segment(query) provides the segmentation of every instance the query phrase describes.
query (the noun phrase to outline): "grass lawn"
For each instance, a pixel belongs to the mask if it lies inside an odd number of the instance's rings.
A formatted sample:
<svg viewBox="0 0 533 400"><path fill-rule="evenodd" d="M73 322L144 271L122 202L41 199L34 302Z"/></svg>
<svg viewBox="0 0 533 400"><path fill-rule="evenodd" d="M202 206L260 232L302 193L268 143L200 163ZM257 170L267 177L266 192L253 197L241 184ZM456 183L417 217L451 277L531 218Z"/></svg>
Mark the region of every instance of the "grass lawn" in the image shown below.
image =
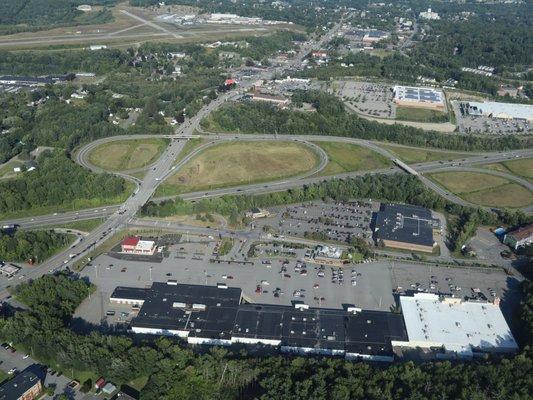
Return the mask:
<svg viewBox="0 0 533 400"><path fill-rule="evenodd" d="M363 170L371 170L384 168L393 165L386 157L371 150L354 144L335 142L313 142L320 147L327 153L329 161L325 168L318 174L323 176Z"/></svg>
<svg viewBox="0 0 533 400"><path fill-rule="evenodd" d="M533 157L528 159L519 159L484 165L483 167L486 168L508 173L533 180Z"/></svg>
<svg viewBox="0 0 533 400"><path fill-rule="evenodd" d="M526 188L513 182L511 182L497 187L463 195L464 199L475 204L479 204L487 206L501 207L502 206L514 208L524 207L533 204L533 194Z"/></svg>
<svg viewBox="0 0 533 400"><path fill-rule="evenodd" d="M406 121L423 122L431 122L433 123L438 122L447 122L448 118L447 114L441 111L420 108L400 107L396 107L396 120Z"/></svg>
<svg viewBox="0 0 533 400"><path fill-rule="evenodd" d="M206 149L189 161L177 172L171 176L158 189L155 195L169 195L217 188L272 181L297 175L304 173L316 167L320 159L314 150L303 144L292 142L254 141L242 142L222 143Z"/></svg>
<svg viewBox="0 0 533 400"><path fill-rule="evenodd" d="M396 146L388 144L382 144L384 148L403 161L409 164L414 163L419 163L446 160L450 160L468 157L473 155L466 153L460 153L443 151L433 150L429 150L425 148L408 147Z"/></svg>
<svg viewBox="0 0 533 400"><path fill-rule="evenodd" d="M198 147L207 142L207 140L205 139L199 138L195 138L193 139L189 139L184 146L182 150L178 155L175 160L174 165L178 163L182 160L189 154Z"/></svg>
<svg viewBox="0 0 533 400"><path fill-rule="evenodd" d="M167 139L156 138L152 139L128 140L117 141L103 144L95 148L89 155L89 161L94 165L106 170L115 171L121 171L145 167L154 162L167 146L169 141Z"/></svg>
<svg viewBox="0 0 533 400"><path fill-rule="evenodd" d="M128 382L128 385L132 387L138 391L141 391L148 382L149 378L148 376L142 376L140 377L135 379Z"/></svg>
<svg viewBox="0 0 533 400"><path fill-rule="evenodd" d="M526 206L533 203L533 195L529 190L519 185L504 178L476 172L442 172L438 173L429 174L429 177L442 186L466 200L472 203L487 206L509 207L514 208Z"/></svg>
<svg viewBox="0 0 533 400"><path fill-rule="evenodd" d="M2 178L6 179L15 177L20 174L13 171L14 167L21 167L24 163L18 160L12 159L6 163L0 169L0 178Z"/></svg>
<svg viewBox="0 0 533 400"><path fill-rule="evenodd" d="M2 370L0 370L0 383L1 383L7 380L9 376L7 373Z"/></svg>
<svg viewBox="0 0 533 400"><path fill-rule="evenodd" d="M61 224L57 224L45 227L48 229L55 228L71 229L78 230L85 232L89 232L95 229L104 222L104 218L95 218L97 219L83 220L69 223Z"/></svg>

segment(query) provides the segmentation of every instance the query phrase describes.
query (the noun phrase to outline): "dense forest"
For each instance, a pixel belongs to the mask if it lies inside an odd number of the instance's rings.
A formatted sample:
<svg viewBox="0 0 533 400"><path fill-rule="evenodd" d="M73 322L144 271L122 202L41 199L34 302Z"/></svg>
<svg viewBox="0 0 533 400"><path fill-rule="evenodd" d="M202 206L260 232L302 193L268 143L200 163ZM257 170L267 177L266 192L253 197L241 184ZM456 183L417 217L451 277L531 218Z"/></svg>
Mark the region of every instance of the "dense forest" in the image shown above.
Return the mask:
<svg viewBox="0 0 533 400"><path fill-rule="evenodd" d="M123 179L107 174L95 174L76 164L67 157L63 150L55 150L51 152L46 151L37 158L37 170L25 172L20 178L0 182L0 214L8 214L39 207L53 207L59 209L95 206L121 200L126 195L129 187Z"/></svg>
<svg viewBox="0 0 533 400"><path fill-rule="evenodd" d="M71 241L71 236L64 234L51 231L42 230L38 231L26 231L18 230L13 233L3 233L0 230L0 260L4 261L19 262L25 262L30 260L35 263L39 263L45 260L51 256L58 250L68 245Z"/></svg>
<svg viewBox="0 0 533 400"><path fill-rule="evenodd" d="M529 147L533 145L533 138L520 139L514 136L497 137L456 135L423 130L399 124L391 125L385 125L361 118L354 114L350 114L345 110L342 102L334 96L322 92L312 91L302 91L294 94L292 99L295 104L302 103L310 103L317 109L316 113L303 112L296 110L280 110L276 107L269 104L253 103L242 103L230 104L215 111L203 124L206 129L216 131L269 134L310 135L341 136L392 142L421 147L430 147L469 151L481 150L492 151Z"/></svg>
<svg viewBox="0 0 533 400"><path fill-rule="evenodd" d="M104 23L112 20L111 12L106 8L88 13L77 10L76 7L82 4L97 5L111 5L116 3L116 0L2 0L0 3L0 34L9 34L24 31L46 29L59 26Z"/></svg>
<svg viewBox="0 0 533 400"><path fill-rule="evenodd" d="M533 390L531 349L527 347L519 354L511 358L479 359L468 363L428 362L418 365L411 362L403 362L390 365L373 365L362 362L349 362L338 358L298 357L287 357L279 355L249 356L244 349L235 353L223 348L189 348L170 338L160 338L153 341L133 341L130 337L118 335L104 335L95 331L89 334L78 334L69 329L70 318L74 310L94 288L83 281L62 274L54 276L45 276L32 282L20 285L13 291L15 298L29 306L29 311L21 311L0 320L0 339L30 349L33 357L67 374L73 371L90 371L93 378L81 383L84 391L92 388L96 377L102 376L118 385L137 379L147 379L147 383L141 391L141 400L203 399L318 400L403 400L409 399L448 400L466 400L529 399ZM521 323L518 335L523 346L531 345L533 287L527 279L522 286L525 298L519 315Z"/></svg>
<svg viewBox="0 0 533 400"><path fill-rule="evenodd" d="M386 201L392 201L423 206L428 208L445 212L454 218L449 218L448 227L448 243L452 251L458 251L475 232L480 225L494 225L500 223L511 226L517 226L529 222L533 222L533 218L527 216L520 211L504 211L497 215L479 208L461 206L448 201L423 185L415 176L404 174L395 174L391 175L369 175L351 178L330 180L280 192L257 195L229 195L218 198L204 199L196 203L187 202L179 198L175 200L168 200L158 203L151 201L145 204L141 210L141 215L148 216L165 217L177 214L208 213L219 213L230 217L230 222L237 223L242 213L255 207L259 208L318 200L326 200L347 201L351 199L360 199L369 198Z"/></svg>

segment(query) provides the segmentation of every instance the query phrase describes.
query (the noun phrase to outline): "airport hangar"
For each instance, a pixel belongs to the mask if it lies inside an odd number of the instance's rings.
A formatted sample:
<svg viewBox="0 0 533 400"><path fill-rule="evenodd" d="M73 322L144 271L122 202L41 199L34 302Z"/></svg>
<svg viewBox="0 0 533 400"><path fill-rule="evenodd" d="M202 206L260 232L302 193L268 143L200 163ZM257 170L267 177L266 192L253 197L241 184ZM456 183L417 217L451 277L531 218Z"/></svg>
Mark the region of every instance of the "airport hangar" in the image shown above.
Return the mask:
<svg viewBox="0 0 533 400"><path fill-rule="evenodd" d="M176 336L186 340L190 344L197 344L229 346L238 344L272 346L280 349L283 353L341 356L349 360L359 360L391 362L405 351L419 351L423 349L435 358L469 358L488 353L515 353L518 347L497 303L467 301L425 293L417 293L412 296L400 296L401 313L362 310L352 306L341 309L312 308L301 302L294 302L294 307L286 306L242 303L242 289L221 284L212 286L180 284L173 280L166 282L154 282L150 288L116 287L110 299L111 303L132 305L132 309L139 310L131 322L131 332L138 334L148 334Z"/></svg>

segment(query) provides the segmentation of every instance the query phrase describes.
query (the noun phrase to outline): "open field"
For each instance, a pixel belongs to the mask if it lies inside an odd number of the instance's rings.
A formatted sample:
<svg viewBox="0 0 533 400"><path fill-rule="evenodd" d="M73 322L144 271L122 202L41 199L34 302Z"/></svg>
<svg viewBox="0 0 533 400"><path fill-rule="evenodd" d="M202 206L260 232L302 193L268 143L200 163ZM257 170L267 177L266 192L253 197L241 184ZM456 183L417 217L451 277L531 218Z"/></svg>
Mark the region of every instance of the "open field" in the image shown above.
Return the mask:
<svg viewBox="0 0 533 400"><path fill-rule="evenodd" d="M252 141L248 142L225 143L208 148L192 159L175 174L169 177L158 189L155 195L168 195L200 190L217 188L277 180L301 174L311 170L319 164L319 158L314 150L303 144L291 142L271 142Z"/></svg>
<svg viewBox="0 0 533 400"><path fill-rule="evenodd" d="M520 159L491 164L483 165L484 168L486 168L508 173L518 176L533 180L533 158L527 159Z"/></svg>
<svg viewBox="0 0 533 400"><path fill-rule="evenodd" d="M46 227L47 229L54 228L58 228L78 230L84 232L89 232L95 229L105 221L101 218L95 218L97 219L83 220L61 224L56 224Z"/></svg>
<svg viewBox="0 0 533 400"><path fill-rule="evenodd" d="M182 160L189 154L193 151L198 147L207 142L207 140L205 139L199 138L195 138L193 139L189 139L185 145L184 146L182 150L178 155L175 160L175 164L179 163Z"/></svg>
<svg viewBox="0 0 533 400"><path fill-rule="evenodd" d="M0 167L0 179L4 179L13 178L17 176L17 173L13 171L13 168L22 166L23 164L24 163L16 159L11 159Z"/></svg>
<svg viewBox="0 0 533 400"><path fill-rule="evenodd" d="M103 169L111 171L121 171L145 167L149 165L155 161L163 151L168 143L167 139L155 139L131 140L118 141L110 143L105 143L95 148L89 155L89 161L94 165Z"/></svg>
<svg viewBox="0 0 533 400"><path fill-rule="evenodd" d="M425 122L447 122L448 118L447 114L441 111L420 108L402 107L396 107L396 119L404 121Z"/></svg>
<svg viewBox="0 0 533 400"><path fill-rule="evenodd" d="M523 207L533 203L533 195L528 189L508 180L504 178L482 173L472 172L441 172L437 173L429 174L429 177L448 190L458 195L467 201L476 204L487 206L509 207L514 208Z"/></svg>
<svg viewBox="0 0 533 400"><path fill-rule="evenodd" d="M425 148L407 147L384 144L383 147L390 152L395 155L403 161L409 164L412 163L420 163L444 160L452 160L471 156L471 154L433 150L429 150Z"/></svg>
<svg viewBox="0 0 533 400"><path fill-rule="evenodd" d="M329 161L324 170L318 174L322 176L333 175L341 173L365 170L381 169L392 165L392 163L385 157L371 150L357 145L337 142L313 142L323 149L327 153Z"/></svg>

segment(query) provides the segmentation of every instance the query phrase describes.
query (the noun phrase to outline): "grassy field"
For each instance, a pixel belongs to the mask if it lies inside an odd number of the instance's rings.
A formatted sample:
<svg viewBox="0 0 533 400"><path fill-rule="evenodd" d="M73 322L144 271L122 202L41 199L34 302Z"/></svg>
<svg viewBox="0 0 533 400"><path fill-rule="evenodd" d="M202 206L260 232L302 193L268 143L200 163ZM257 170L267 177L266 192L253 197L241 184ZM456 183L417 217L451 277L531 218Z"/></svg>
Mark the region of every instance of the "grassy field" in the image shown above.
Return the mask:
<svg viewBox="0 0 533 400"><path fill-rule="evenodd" d="M156 195L169 195L195 191L277 180L301 174L314 168L319 162L319 158L314 150L303 144L291 142L251 141L245 142L225 143L213 146L203 151L188 162L175 174L171 176L158 189Z"/></svg>
<svg viewBox="0 0 533 400"><path fill-rule="evenodd" d="M21 167L24 163L20 161L15 159L11 159L11 160L4 164L0 169L0 179L6 179L15 177L20 174L13 171L14 167Z"/></svg>
<svg viewBox="0 0 533 400"><path fill-rule="evenodd" d="M104 218L96 218L98 219L83 220L69 223L61 224L57 224L45 227L48 229L55 228L71 229L78 230L85 232L89 232L95 229L104 222Z"/></svg>
<svg viewBox="0 0 533 400"><path fill-rule="evenodd" d="M363 170L371 170L385 168L393 164L385 157L369 149L353 144L334 142L315 142L315 144L321 147L327 153L329 161L324 170L318 174L324 176Z"/></svg>
<svg viewBox="0 0 533 400"><path fill-rule="evenodd" d="M515 208L527 206L533 203L533 195L528 189L504 178L482 173L472 172L441 172L437 173L429 174L429 177L448 190L458 195L467 201L476 204L487 206L506 207Z"/></svg>
<svg viewBox="0 0 533 400"><path fill-rule="evenodd" d="M7 380L9 376L7 373L2 370L0 370L0 383L1 383Z"/></svg>
<svg viewBox="0 0 533 400"><path fill-rule="evenodd" d="M508 173L518 176L533 180L533 157L528 159L521 159L506 161L498 163L484 165L483 167L486 168Z"/></svg>
<svg viewBox="0 0 533 400"><path fill-rule="evenodd" d="M459 153L443 151L431 150L424 148L408 147L396 146L388 144L385 144L381 146L403 161L409 164L445 160L450 160L463 158L471 156L471 154L465 153Z"/></svg>
<svg viewBox="0 0 533 400"><path fill-rule="evenodd" d="M396 107L396 119L399 120L404 121L425 122L429 122L433 123L438 122L447 122L448 118L447 114L441 111L426 109L419 108L401 107Z"/></svg>
<svg viewBox="0 0 533 400"><path fill-rule="evenodd" d="M89 161L94 165L106 170L115 171L121 171L145 167L154 162L163 151L168 144L168 140L165 139L155 138L154 139L130 140L117 141L103 144L95 148L89 155Z"/></svg>
<svg viewBox="0 0 533 400"><path fill-rule="evenodd" d="M197 148L203 144L207 142L207 140L205 139L199 138L195 138L193 139L189 139L185 145L184 146L182 150L178 155L175 160L174 165L178 163L182 160L189 154Z"/></svg>

